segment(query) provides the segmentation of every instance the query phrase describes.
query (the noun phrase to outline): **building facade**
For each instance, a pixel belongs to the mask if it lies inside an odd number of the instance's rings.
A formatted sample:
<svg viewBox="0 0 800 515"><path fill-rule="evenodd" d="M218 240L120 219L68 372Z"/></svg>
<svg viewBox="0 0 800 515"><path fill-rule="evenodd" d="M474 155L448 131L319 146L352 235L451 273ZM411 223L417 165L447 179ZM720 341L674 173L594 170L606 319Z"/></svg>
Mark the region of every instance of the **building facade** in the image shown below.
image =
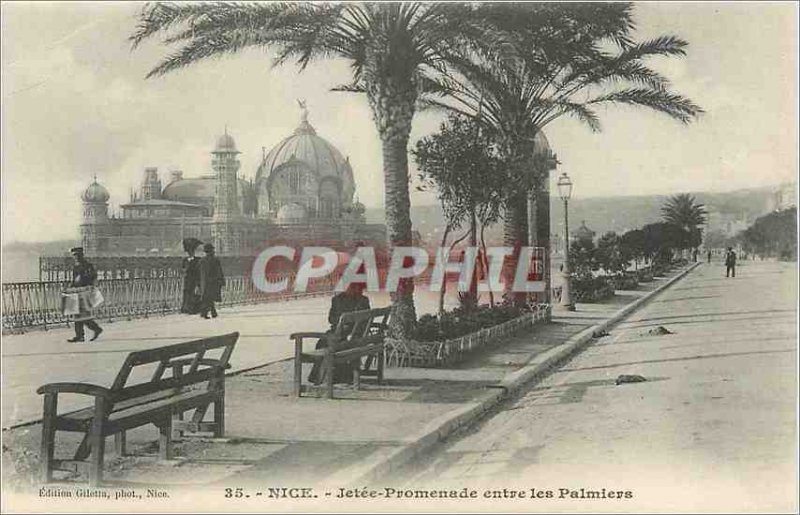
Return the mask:
<svg viewBox="0 0 800 515"><path fill-rule="evenodd" d="M366 224L363 206L355 197L356 187L349 159L316 132L309 122L305 108L298 128L268 152L264 151L252 180L240 177L239 153L233 137L226 132L219 137L211 152L211 174L186 178L180 170L170 172L168 182L163 186L157 168L146 168L139 189L131 194L129 202L121 205L120 216L108 216L110 192L95 179L82 194L83 214L81 233L83 246L91 255L134 255L164 256L181 254L183 238L194 237L204 242L212 242L220 255L255 255L270 244L308 244L350 248L358 242L376 246L385 245L386 231L384 224Z"/></svg>

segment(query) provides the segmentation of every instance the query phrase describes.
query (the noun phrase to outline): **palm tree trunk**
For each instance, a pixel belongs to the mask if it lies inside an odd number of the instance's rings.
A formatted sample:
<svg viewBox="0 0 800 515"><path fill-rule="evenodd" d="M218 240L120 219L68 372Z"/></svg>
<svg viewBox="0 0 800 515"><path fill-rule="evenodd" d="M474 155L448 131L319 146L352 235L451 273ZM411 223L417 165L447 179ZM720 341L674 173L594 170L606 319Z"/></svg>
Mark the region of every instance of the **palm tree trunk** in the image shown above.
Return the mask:
<svg viewBox="0 0 800 515"><path fill-rule="evenodd" d="M534 294L537 302L551 303L550 292L551 288L550 265L550 202L548 178L542 179L542 183L531 189L528 199L528 223L529 245L543 249L542 261L538 264L541 268L541 281L545 283L545 291L540 294Z"/></svg>
<svg viewBox="0 0 800 515"><path fill-rule="evenodd" d="M408 145L417 94L411 78L383 73L385 66L380 61L382 54L369 52L375 60L365 73L367 96L382 143L383 170L385 187L385 215L389 248L412 245L412 225L410 215L408 159ZM390 293L394 309L391 321L391 330L398 337L405 337L410 334L416 323L416 315L413 297L414 293L414 278L405 278L400 280L397 291Z"/></svg>
<svg viewBox="0 0 800 515"><path fill-rule="evenodd" d="M412 246L412 226L410 216L410 209L409 186L407 152L408 136L401 137L383 138L383 157L385 189L385 216L388 234L388 241L390 248ZM413 297L414 293L414 278L404 278L400 280L396 293L391 291L391 297L395 310L392 318L395 334L400 335L408 335L416 322L416 315Z"/></svg>
<svg viewBox="0 0 800 515"><path fill-rule="evenodd" d="M511 255L506 258L503 269L504 286L506 299L516 305L522 305L525 301L525 292L513 292L513 284L521 248L528 245L527 194L523 191L515 194L507 201L504 219L504 245L513 249Z"/></svg>

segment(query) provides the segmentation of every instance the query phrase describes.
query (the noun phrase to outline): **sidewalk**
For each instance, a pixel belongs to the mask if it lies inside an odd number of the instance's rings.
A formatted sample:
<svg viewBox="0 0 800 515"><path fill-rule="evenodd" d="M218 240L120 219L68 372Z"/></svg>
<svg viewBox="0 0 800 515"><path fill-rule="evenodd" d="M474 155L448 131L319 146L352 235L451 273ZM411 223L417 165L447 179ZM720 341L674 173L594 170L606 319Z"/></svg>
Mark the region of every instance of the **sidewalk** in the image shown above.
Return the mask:
<svg viewBox="0 0 800 515"><path fill-rule="evenodd" d="M175 444L177 459L174 463L160 463L155 460L157 433L151 426L129 432L128 445L134 456L113 457L113 439L108 439L106 478L110 485L144 488L154 485L180 490L182 486L222 491L225 487L312 486L338 488L391 477L391 471L420 453L424 453L447 434L474 420L508 394L588 342L599 324L606 325L612 318L619 319L633 304L646 300L654 290L662 288L687 269L639 286L639 291L619 292L613 299L601 304L578 304L577 312L555 312L552 323L516 337L451 369L388 368L383 386L364 381L361 392L337 386L333 401L318 397L320 391L299 399L291 396L292 361L284 360L230 377L226 385L226 441L188 441ZM40 424L7 431L4 439L23 469L27 460L18 456L22 448L38 451ZM73 451L78 439L59 432L57 454ZM155 511L167 507L156 503Z"/></svg>

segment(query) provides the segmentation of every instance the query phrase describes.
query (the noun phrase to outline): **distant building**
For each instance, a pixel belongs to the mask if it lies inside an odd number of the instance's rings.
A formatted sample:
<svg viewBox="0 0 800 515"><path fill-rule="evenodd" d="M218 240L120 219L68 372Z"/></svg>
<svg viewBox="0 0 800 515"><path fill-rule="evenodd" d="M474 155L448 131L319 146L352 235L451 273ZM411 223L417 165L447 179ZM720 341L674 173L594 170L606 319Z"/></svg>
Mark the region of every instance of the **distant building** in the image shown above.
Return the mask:
<svg viewBox="0 0 800 515"><path fill-rule="evenodd" d="M786 209L797 206L797 200L796 183L784 183L776 188L768 202L767 209L771 212Z"/></svg>
<svg viewBox="0 0 800 515"><path fill-rule="evenodd" d="M572 239L579 240L584 240L593 241L596 233L592 230L586 226L585 220L583 220L578 228L572 231L571 234Z"/></svg>
<svg viewBox="0 0 800 515"><path fill-rule="evenodd" d="M146 168L138 192L132 192L129 202L120 206L122 216L110 217L108 213L109 192L95 179L82 194L83 216L81 227L82 242L88 253L96 255L172 255L181 253L181 241L188 236L213 243L221 255L253 255L269 245L281 242L333 246L349 246L358 241L371 245L383 245L387 236L384 224L366 224L363 207L355 195L356 187L350 162L339 150L317 134L308 119L304 108L301 122L292 134L263 154L252 181L239 177L239 152L232 136L226 132L219 137L211 153L211 174L197 177L184 177L182 170L171 171L168 184L162 187L157 168Z"/></svg>
<svg viewBox="0 0 800 515"><path fill-rule="evenodd" d="M706 218L706 227L705 232L718 232L730 237L734 236L739 232L747 228L753 221L746 213L723 213L713 209L709 209Z"/></svg>

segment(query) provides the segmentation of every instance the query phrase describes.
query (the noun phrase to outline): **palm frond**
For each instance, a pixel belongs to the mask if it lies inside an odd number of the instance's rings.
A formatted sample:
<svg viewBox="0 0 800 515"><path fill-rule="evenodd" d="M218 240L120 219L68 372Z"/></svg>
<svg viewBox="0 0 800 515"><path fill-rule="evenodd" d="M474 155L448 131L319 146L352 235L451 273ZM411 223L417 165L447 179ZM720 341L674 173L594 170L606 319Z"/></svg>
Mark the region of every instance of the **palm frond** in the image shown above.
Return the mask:
<svg viewBox="0 0 800 515"><path fill-rule="evenodd" d="M537 119L538 125L543 128L556 119L564 115L570 116L585 124L594 132L600 132L602 128L598 114L583 104L563 101L557 103L550 111L549 115Z"/></svg>
<svg viewBox="0 0 800 515"><path fill-rule="evenodd" d="M628 88L600 95L588 101L587 104L615 103L646 107L665 114L683 123L689 123L696 117L705 112L703 109L684 96L667 91L662 90L639 88Z"/></svg>
<svg viewBox="0 0 800 515"><path fill-rule="evenodd" d="M338 92L361 93L365 93L365 87L361 84L354 82L350 82L352 83L342 84L331 88L331 91Z"/></svg>

